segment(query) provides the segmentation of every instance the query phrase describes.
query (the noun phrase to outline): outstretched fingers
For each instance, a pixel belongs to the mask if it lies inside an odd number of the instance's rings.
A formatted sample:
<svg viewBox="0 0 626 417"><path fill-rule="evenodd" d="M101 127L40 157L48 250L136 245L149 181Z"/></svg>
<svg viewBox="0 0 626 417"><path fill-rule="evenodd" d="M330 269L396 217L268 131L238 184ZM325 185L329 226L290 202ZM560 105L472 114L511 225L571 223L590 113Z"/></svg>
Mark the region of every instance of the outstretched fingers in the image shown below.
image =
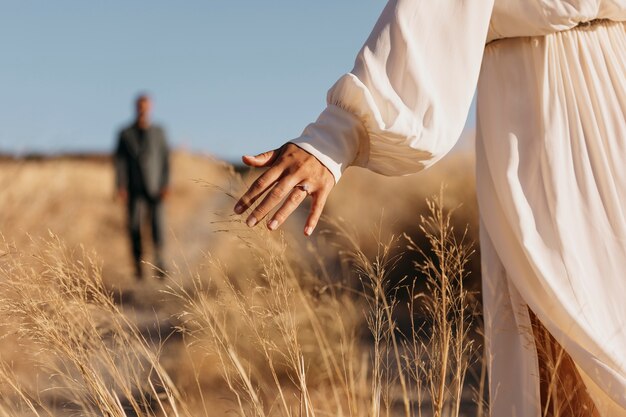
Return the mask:
<svg viewBox="0 0 626 417"><path fill-rule="evenodd" d="M305 225L304 232L305 236L309 236L312 234L316 227L323 211L329 192L328 190L323 189L318 192L313 194L312 195L312 204L310 212Z"/></svg>
<svg viewBox="0 0 626 417"><path fill-rule="evenodd" d="M272 218L267 225L270 230L275 230L283 224L286 220L297 208L305 199L309 194L301 188L294 188L291 192L288 197L284 203L276 212L272 217Z"/></svg>
<svg viewBox="0 0 626 417"><path fill-rule="evenodd" d="M264 198L251 212L246 222L251 228L257 224L284 201L280 207L267 223L267 227L271 230L277 229L291 215L307 196L312 196L312 206L305 228L305 235L310 236L317 225L328 196L335 183L332 173L316 158L296 145L289 143L277 150L254 156L246 156L242 159L247 165L255 167L269 167L269 169L256 180L239 200L235 206L234 211L240 215L250 208L265 194Z"/></svg>
<svg viewBox="0 0 626 417"><path fill-rule="evenodd" d="M255 180L245 193L236 204L234 210L236 214L241 214L245 211L270 188L279 180L283 172L281 168L275 166L271 168Z"/></svg>
<svg viewBox="0 0 626 417"><path fill-rule="evenodd" d="M282 179L275 184L274 187L270 190L261 203L259 203L251 213L246 221L248 226L252 227L258 223L262 219L284 199L293 189L298 184L299 179L292 175Z"/></svg>

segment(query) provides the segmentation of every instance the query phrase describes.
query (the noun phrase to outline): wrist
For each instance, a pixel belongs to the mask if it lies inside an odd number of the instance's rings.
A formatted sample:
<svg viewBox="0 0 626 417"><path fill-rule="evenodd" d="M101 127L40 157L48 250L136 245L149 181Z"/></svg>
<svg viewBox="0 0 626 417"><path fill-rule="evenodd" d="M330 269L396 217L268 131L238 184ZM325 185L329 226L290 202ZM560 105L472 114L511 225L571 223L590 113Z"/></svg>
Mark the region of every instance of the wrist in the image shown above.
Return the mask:
<svg viewBox="0 0 626 417"><path fill-rule="evenodd" d="M320 115L316 122L309 124L305 129L300 137L289 142L291 142L315 157L331 172L337 183L346 168L351 165L363 165L361 161L367 159L368 134L361 120L351 113L336 105L329 105Z"/></svg>

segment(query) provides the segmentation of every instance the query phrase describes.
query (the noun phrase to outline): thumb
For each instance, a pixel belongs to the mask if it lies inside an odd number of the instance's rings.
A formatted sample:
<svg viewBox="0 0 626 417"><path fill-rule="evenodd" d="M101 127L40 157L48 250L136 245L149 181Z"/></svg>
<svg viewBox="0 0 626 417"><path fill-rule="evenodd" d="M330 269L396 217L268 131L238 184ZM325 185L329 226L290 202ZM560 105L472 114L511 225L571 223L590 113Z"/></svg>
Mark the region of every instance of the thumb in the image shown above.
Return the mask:
<svg viewBox="0 0 626 417"><path fill-rule="evenodd" d="M278 150L273 150L254 156L249 156L247 155L242 157L242 161L247 165L253 167L264 167L272 164L276 158L278 154Z"/></svg>

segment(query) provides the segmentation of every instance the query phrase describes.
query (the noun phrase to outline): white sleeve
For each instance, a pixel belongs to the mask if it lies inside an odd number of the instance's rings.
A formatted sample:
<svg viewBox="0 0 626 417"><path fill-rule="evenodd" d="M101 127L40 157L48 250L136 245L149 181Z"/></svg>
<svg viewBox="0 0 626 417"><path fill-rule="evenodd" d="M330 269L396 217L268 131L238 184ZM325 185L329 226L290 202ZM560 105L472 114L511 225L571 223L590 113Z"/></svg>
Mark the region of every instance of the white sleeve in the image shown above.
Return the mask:
<svg viewBox="0 0 626 417"><path fill-rule="evenodd" d="M345 169L351 165L361 166L386 175L404 175L416 172L433 164L451 149L462 132L476 86L494 0L390 0L368 39L358 55L353 70L339 79L327 94L327 107L315 122L307 126L300 137L291 141L320 160L333 174L337 182Z"/></svg>

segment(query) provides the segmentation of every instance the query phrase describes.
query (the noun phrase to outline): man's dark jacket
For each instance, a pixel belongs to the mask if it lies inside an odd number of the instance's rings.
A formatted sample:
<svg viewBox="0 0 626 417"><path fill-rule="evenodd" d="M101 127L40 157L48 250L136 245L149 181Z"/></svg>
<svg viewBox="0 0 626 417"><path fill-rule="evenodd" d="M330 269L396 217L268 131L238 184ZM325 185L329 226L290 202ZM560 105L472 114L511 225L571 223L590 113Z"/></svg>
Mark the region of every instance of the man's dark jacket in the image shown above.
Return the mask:
<svg viewBox="0 0 626 417"><path fill-rule="evenodd" d="M114 157L116 173L116 182L118 189L126 189L130 196L138 196L142 195L154 200L158 200L163 189L167 187L169 180L169 150L163 129L157 126L152 126L144 130L133 124L120 132Z"/></svg>

